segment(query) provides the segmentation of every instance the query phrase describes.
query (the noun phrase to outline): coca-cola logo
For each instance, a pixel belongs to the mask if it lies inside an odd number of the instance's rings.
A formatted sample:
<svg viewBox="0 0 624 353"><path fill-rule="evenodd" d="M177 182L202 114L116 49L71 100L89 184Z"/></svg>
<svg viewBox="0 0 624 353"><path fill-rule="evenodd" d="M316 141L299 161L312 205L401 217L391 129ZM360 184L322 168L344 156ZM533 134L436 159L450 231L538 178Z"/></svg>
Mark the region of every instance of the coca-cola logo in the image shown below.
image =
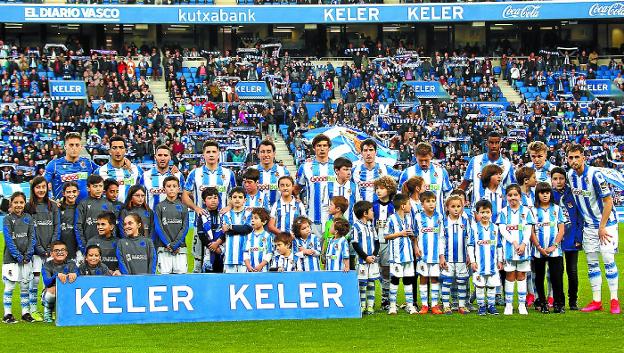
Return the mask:
<svg viewBox="0 0 624 353"><path fill-rule="evenodd" d="M589 10L589 16L593 17L604 16L624 16L624 3L620 2L609 4L596 3L591 6Z"/></svg>
<svg viewBox="0 0 624 353"><path fill-rule="evenodd" d="M513 5L509 5L503 10L502 17L506 19L511 19L526 18L528 19L539 18L539 12L542 5L529 5L521 6Z"/></svg>

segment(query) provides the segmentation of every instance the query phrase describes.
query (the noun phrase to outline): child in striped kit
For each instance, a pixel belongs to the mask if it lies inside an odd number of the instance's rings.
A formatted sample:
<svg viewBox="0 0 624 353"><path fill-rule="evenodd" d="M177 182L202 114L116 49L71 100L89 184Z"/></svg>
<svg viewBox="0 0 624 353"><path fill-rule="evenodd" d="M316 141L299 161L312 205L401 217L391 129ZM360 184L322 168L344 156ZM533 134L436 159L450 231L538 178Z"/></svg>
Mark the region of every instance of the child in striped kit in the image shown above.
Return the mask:
<svg viewBox="0 0 624 353"><path fill-rule="evenodd" d="M429 310L428 302L429 286L431 291L431 312L436 315L443 314L438 306L438 302L440 287L439 280L440 272L439 259L440 261L441 245L440 239L444 236L444 229L442 225L442 216L436 210L437 205L435 192L430 191L426 191L420 194L420 199L423 209L416 217L414 224L414 232L417 240L417 244L415 248L415 254L418 259L417 266L417 270L420 277L419 291L421 300L421 307L420 314L427 314Z"/></svg>
<svg viewBox="0 0 624 353"><path fill-rule="evenodd" d="M518 297L518 310L519 314L524 315L528 314L526 307L527 283L526 274L531 271L530 266L530 257L531 253L530 244L530 240L533 235L535 222L533 213L528 207L521 204L521 189L519 185L515 184L511 184L506 188L506 192L508 205L500 211L497 222L500 232L504 258L504 270L506 274L504 289L505 293L505 309L504 314L509 315L513 314L513 297L515 282L519 283L517 287Z"/></svg>
<svg viewBox="0 0 624 353"><path fill-rule="evenodd" d="M479 306L478 313L481 317L488 313L492 315L498 315L495 305L495 301L496 287L500 286L500 277L498 271L502 269L502 249L499 240L499 227L491 222L492 210L491 202L487 200L480 200L475 205L475 211L477 212L478 222L472 222L468 243L468 254L471 267L473 271L473 281L476 291L477 302ZM486 287L487 289L487 309L486 306Z"/></svg>
<svg viewBox="0 0 624 353"><path fill-rule="evenodd" d="M538 304L541 308L542 313L549 313L548 304L546 300L544 288L545 267L547 262L552 284L554 299L554 313L563 313L564 309L565 299L563 291L563 252L560 245L563 238L565 220L564 213L559 206L554 203L552 188L549 183L541 182L536 185L535 193L537 197L535 210L536 216L536 226L531 238L533 245L533 260L535 271L536 290L538 294Z"/></svg>
<svg viewBox="0 0 624 353"><path fill-rule="evenodd" d="M264 228L269 219L269 215L265 208L253 208L251 212L251 226L253 230L247 237L244 250L243 259L248 272L267 272L269 267L273 252L272 239L271 235Z"/></svg>
<svg viewBox="0 0 624 353"><path fill-rule="evenodd" d="M270 210L270 216L271 218L268 224L268 230L275 235L279 234L281 232L292 232L292 225L297 217L306 215L306 211L302 202L296 199L293 195L294 179L290 176L281 176L278 181L280 196L277 201L273 204Z"/></svg>
<svg viewBox="0 0 624 353"><path fill-rule="evenodd" d="M340 271L349 272L349 245L347 239L344 237L350 232L350 225L348 221L343 218L336 218L330 228L330 232L333 236L328 242L326 252L326 265L325 270L330 271Z"/></svg>
<svg viewBox="0 0 624 353"><path fill-rule="evenodd" d="M443 221L444 233L440 240L441 244L440 262L442 286L442 300L445 314L452 314L450 302L451 288L454 280L456 280L458 296L458 311L461 315L470 312L466 309L467 287L469 275L466 263L467 254L466 251L466 246L471 228L467 217L463 217L463 199L458 195L452 195L447 199L445 203L447 214Z"/></svg>
<svg viewBox="0 0 624 353"><path fill-rule="evenodd" d="M412 281L415 273L414 266L414 256L415 240L412 221L410 216L411 206L408 195L402 194L398 194L394 196L393 202L395 213L389 217L384 236L385 240L388 241L388 259L390 266L390 291L389 299L390 303L388 313L390 315L397 315L397 294L400 281L403 280L406 303L406 308L409 314L416 314L418 313L414 305Z"/></svg>
<svg viewBox="0 0 624 353"><path fill-rule="evenodd" d="M356 219L357 219L353 226L353 236L352 245L354 250L358 256L358 261L357 270L359 283L360 297L360 302L362 314L374 315L375 291L375 281L380 279L380 271L377 257L379 250L379 242L373 222L374 216L371 202L365 201L358 201L353 208Z"/></svg>
<svg viewBox="0 0 624 353"><path fill-rule="evenodd" d="M246 272L247 270L244 264L243 253L247 236L252 230L250 223L251 214L245 210L245 193L243 187L235 187L230 192L230 201L232 208L222 216L222 229L225 239L224 269L224 273L231 273Z"/></svg>
<svg viewBox="0 0 624 353"><path fill-rule="evenodd" d="M303 216L295 218L292 230L294 236L293 245L293 249L300 262L299 266L302 271L320 271L320 256L322 251L320 237L317 235L312 233L312 221Z"/></svg>

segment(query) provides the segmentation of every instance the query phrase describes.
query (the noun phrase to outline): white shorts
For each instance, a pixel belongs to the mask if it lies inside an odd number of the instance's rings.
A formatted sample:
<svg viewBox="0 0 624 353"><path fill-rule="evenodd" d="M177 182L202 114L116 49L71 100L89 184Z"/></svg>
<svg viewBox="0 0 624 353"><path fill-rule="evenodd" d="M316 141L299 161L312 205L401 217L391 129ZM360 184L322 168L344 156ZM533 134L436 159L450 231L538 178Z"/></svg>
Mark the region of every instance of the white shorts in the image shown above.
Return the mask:
<svg viewBox="0 0 624 353"><path fill-rule="evenodd" d="M33 263L32 261L26 264L20 264L16 263L2 264L2 275L3 279L13 282L23 282L21 283L29 282L33 277Z"/></svg>
<svg viewBox="0 0 624 353"><path fill-rule="evenodd" d="M491 288L501 286L500 277L498 273L491 275L481 275L477 273L473 273L473 285L476 287L487 287Z"/></svg>
<svg viewBox="0 0 624 353"><path fill-rule="evenodd" d="M32 264L32 272L35 272L40 273L42 269L44 261L42 257L38 255L33 255L32 259L30 263Z"/></svg>
<svg viewBox="0 0 624 353"><path fill-rule="evenodd" d="M380 243L379 258L379 259L380 266L388 266L390 265L389 260L389 247L387 243Z"/></svg>
<svg viewBox="0 0 624 353"><path fill-rule="evenodd" d="M390 272L391 276L399 278L409 277L413 277L415 275L414 264L413 262L409 262L407 263L394 263L390 264Z"/></svg>
<svg viewBox="0 0 624 353"><path fill-rule="evenodd" d="M452 278L467 279L469 276L468 267L465 263L461 262L459 263L447 263L448 269L441 269L441 277L448 277Z"/></svg>
<svg viewBox="0 0 624 353"><path fill-rule="evenodd" d="M187 273L188 267L188 263L186 251L186 248L179 248L180 252L177 254L173 254L167 251L161 246L158 250L158 270L160 274L182 274Z"/></svg>
<svg viewBox="0 0 624 353"><path fill-rule="evenodd" d="M245 265L224 265L224 273L246 273L247 271L247 269Z"/></svg>
<svg viewBox="0 0 624 353"><path fill-rule="evenodd" d="M583 228L583 250L587 253L595 252L608 253L617 253L618 247L618 226L616 225L605 227L607 232L611 237L610 241L606 244L601 244L598 234L598 229L594 228Z"/></svg>
<svg viewBox="0 0 624 353"><path fill-rule="evenodd" d="M506 272L531 272L531 269L530 260L520 260L522 261L514 260L505 260L503 263L503 270Z"/></svg>
<svg viewBox="0 0 624 353"><path fill-rule="evenodd" d="M420 276L427 277L439 277L440 275L440 269L439 264L432 264L426 263L422 261L418 261L417 266L417 271Z"/></svg>
<svg viewBox="0 0 624 353"><path fill-rule="evenodd" d="M380 279L380 271L379 264L375 262L371 264L358 264L357 266L358 280L367 280L372 281Z"/></svg>

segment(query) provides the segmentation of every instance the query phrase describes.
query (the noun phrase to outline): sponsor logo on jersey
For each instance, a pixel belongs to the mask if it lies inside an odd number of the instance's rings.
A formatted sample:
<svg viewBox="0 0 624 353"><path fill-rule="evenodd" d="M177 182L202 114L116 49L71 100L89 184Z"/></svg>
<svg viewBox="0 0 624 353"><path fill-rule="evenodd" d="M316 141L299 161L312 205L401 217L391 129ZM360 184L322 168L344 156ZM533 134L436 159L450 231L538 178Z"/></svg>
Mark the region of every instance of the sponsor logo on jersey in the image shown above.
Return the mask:
<svg viewBox="0 0 624 353"><path fill-rule="evenodd" d="M536 227L554 227L558 224L555 222L541 222L536 224Z"/></svg>
<svg viewBox="0 0 624 353"><path fill-rule="evenodd" d="M424 186L424 191L437 191L441 189L441 186L436 184L427 184L425 185Z"/></svg>
<svg viewBox="0 0 624 353"><path fill-rule="evenodd" d="M53 225L53 221L51 220L39 220L41 221L37 221L34 223L38 226L51 226Z"/></svg>
<svg viewBox="0 0 624 353"><path fill-rule="evenodd" d="M14 232L13 235L13 239L17 239L24 238L28 236L27 232Z"/></svg>
<svg viewBox="0 0 624 353"><path fill-rule="evenodd" d="M478 240L477 243L479 245L495 245L496 243L496 241L494 240L489 240L485 239L483 240Z"/></svg>
<svg viewBox="0 0 624 353"><path fill-rule="evenodd" d="M62 182L76 181L81 180L85 180L89 177L87 172L79 172L77 173L72 173L61 175L60 178Z"/></svg>
<svg viewBox="0 0 624 353"><path fill-rule="evenodd" d="M208 185L203 185L199 187L200 194L204 190L209 187L215 187L219 193L224 193L227 191L227 187L223 185L218 185L214 186Z"/></svg>
<svg viewBox="0 0 624 353"><path fill-rule="evenodd" d="M439 227L425 227L421 228L421 233L435 233L439 232Z"/></svg>
<svg viewBox="0 0 624 353"><path fill-rule="evenodd" d="M162 218L162 223L165 227L166 226L170 224L181 224L183 223L182 219L169 219L165 217Z"/></svg>
<svg viewBox="0 0 624 353"><path fill-rule="evenodd" d="M336 180L337 180L335 176L313 176L309 178L311 183L330 182L336 182Z"/></svg>
<svg viewBox="0 0 624 353"><path fill-rule="evenodd" d="M360 188L370 188L374 187L374 182L372 181L362 181L358 183L358 184Z"/></svg>
<svg viewBox="0 0 624 353"><path fill-rule="evenodd" d="M576 196L589 197L591 197L591 191L578 188L572 188L572 194Z"/></svg>
<svg viewBox="0 0 624 353"><path fill-rule="evenodd" d="M150 194L155 195L161 194L165 194L166 192L164 188L150 188L149 191Z"/></svg>
<svg viewBox="0 0 624 353"><path fill-rule="evenodd" d="M525 227L524 225L518 225L510 224L505 226L508 231L522 231L526 228Z"/></svg>
<svg viewBox="0 0 624 353"><path fill-rule="evenodd" d="M259 184L258 186L258 190L261 191L274 191L279 189L278 184L275 184L269 183L267 184Z"/></svg>

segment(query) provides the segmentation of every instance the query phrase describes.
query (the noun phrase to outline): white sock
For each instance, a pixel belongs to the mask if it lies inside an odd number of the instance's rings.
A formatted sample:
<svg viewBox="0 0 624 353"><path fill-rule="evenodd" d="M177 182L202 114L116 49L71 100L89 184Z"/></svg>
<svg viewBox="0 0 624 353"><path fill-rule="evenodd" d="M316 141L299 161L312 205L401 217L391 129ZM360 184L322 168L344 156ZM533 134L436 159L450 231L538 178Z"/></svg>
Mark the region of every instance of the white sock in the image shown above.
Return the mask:
<svg viewBox="0 0 624 353"><path fill-rule="evenodd" d="M526 305L527 287L527 282L526 278L523 280L517 280L518 303L519 306L524 306Z"/></svg>
<svg viewBox="0 0 624 353"><path fill-rule="evenodd" d="M514 291L515 285L515 280L514 282L507 280L506 279L504 284L505 294L505 304L510 306L513 302Z"/></svg>
<svg viewBox="0 0 624 353"><path fill-rule="evenodd" d="M586 254L588 265L588 274L592 291L593 301L597 302L601 302L601 290L602 282L601 271L597 252L592 252Z"/></svg>
<svg viewBox="0 0 624 353"><path fill-rule="evenodd" d="M606 254L602 253L605 269L605 273L607 280L610 293L611 300L618 299L618 285L619 275L616 263L615 264L614 254L610 253Z"/></svg>
<svg viewBox="0 0 624 353"><path fill-rule="evenodd" d="M432 307L438 305L438 301L440 290L440 284L438 283L433 283L430 285L431 289L431 303Z"/></svg>

